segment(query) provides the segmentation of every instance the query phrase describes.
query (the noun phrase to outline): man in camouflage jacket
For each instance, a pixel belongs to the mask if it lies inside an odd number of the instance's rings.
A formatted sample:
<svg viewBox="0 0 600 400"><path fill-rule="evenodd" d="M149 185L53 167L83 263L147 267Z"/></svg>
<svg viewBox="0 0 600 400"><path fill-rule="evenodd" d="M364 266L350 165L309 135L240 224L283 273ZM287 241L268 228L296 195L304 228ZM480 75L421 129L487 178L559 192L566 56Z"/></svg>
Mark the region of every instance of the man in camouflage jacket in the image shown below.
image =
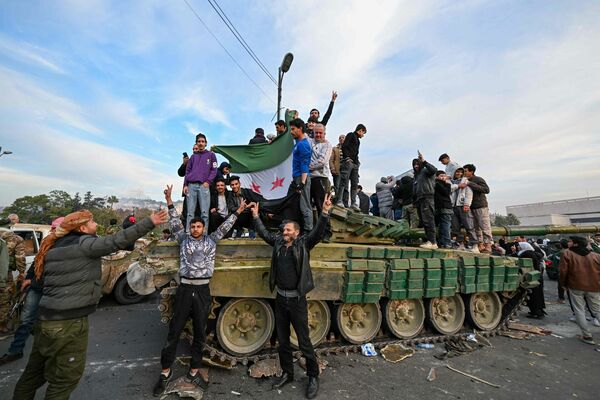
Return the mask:
<svg viewBox="0 0 600 400"><path fill-rule="evenodd" d="M9 332L6 319L11 307L11 301L16 289L13 277L12 271L19 271L17 282L21 282L24 278L26 264L25 253L25 247L23 243L23 239L12 231L2 229L0 232L0 240L4 240L8 257L8 265L0 267L0 334Z"/></svg>

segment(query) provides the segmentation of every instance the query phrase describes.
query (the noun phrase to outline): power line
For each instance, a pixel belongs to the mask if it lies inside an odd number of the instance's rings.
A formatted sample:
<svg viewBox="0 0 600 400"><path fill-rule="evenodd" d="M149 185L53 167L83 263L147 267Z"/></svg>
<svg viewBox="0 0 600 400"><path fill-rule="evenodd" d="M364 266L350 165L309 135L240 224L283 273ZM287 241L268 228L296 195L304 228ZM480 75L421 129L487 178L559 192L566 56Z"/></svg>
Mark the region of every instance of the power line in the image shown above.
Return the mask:
<svg viewBox="0 0 600 400"><path fill-rule="evenodd" d="M209 3L238 41L246 51L256 63L275 85L277 85L277 81L265 66L247 43L223 10L217 2L216 0L208 0Z"/></svg>
<svg viewBox="0 0 600 400"><path fill-rule="evenodd" d="M221 47L243 73L260 92L270 101L275 104L275 101L254 81L246 71L227 49L223 44L210 29L187 0L183 0L191 11L192 11L195 16L209 33Z"/></svg>

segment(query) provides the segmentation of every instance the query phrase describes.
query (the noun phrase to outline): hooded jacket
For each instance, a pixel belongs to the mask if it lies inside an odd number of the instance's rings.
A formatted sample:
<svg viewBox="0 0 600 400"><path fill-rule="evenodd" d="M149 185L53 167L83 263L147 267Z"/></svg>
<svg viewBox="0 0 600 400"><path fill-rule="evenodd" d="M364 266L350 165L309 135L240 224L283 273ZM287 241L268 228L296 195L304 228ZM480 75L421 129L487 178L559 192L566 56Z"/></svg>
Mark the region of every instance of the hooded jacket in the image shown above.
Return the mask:
<svg viewBox="0 0 600 400"><path fill-rule="evenodd" d="M435 184L435 175L437 168L431 164L426 161L423 161L419 170L419 171L414 170L415 178L414 179L414 187L413 191L414 199L417 201L425 197L433 197L435 190L434 191ZM414 169L415 159L413 162L413 169Z"/></svg>
<svg viewBox="0 0 600 400"><path fill-rule="evenodd" d="M386 178L382 177L380 181L375 185L378 201L378 205L380 209L391 208L393 203L393 196L391 190L395 184L392 180L389 184Z"/></svg>
<svg viewBox="0 0 600 400"><path fill-rule="evenodd" d="M299 296L304 296L314 288L314 283L310 266L310 250L316 246L321 240L329 221L329 216L321 213L317 223L313 230L296 238L292 243L292 247L298 278L298 285L297 289ZM260 218L254 218L254 226L256 231L263 240L273 247L269 281L269 286L272 292L275 288L277 266L280 252L285 246L285 242L282 235L269 232L264 226Z"/></svg>
<svg viewBox="0 0 600 400"><path fill-rule="evenodd" d="M468 186L462 189L457 186L461 183L466 183L469 181L465 176L460 179L454 179L450 181L452 182L451 189L451 198L453 207L471 206L472 201L473 197L473 193L470 187Z"/></svg>

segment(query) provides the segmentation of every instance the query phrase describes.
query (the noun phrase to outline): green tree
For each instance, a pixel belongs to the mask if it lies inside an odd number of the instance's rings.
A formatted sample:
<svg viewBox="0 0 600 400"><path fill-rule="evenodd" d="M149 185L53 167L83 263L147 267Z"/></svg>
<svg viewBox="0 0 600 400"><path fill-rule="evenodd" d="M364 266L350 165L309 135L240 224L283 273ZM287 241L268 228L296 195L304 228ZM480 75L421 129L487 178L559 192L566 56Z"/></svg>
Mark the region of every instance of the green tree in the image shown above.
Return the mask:
<svg viewBox="0 0 600 400"><path fill-rule="evenodd" d="M114 205L115 204L119 202L119 200L116 196L112 195L108 197L106 201L109 205L109 206L112 210Z"/></svg>
<svg viewBox="0 0 600 400"><path fill-rule="evenodd" d="M499 214L495 213L491 215L492 225L499 226L515 226L520 225L520 221L517 216L513 215L515 214L510 213L506 216Z"/></svg>
<svg viewBox="0 0 600 400"><path fill-rule="evenodd" d="M81 198L78 191L75 195L73 198L73 211L77 211L81 209L82 207Z"/></svg>
<svg viewBox="0 0 600 400"><path fill-rule="evenodd" d="M92 206L93 200L93 196L91 192L92 191L87 191L84 195L83 200L83 204L81 205L85 208L89 208Z"/></svg>
<svg viewBox="0 0 600 400"><path fill-rule="evenodd" d="M26 223L49 224L53 220L52 210L52 206L50 198L48 195L42 194L43 195L29 196L25 196L17 199L9 206L4 209L2 214L6 216L11 213L19 215L21 221Z"/></svg>

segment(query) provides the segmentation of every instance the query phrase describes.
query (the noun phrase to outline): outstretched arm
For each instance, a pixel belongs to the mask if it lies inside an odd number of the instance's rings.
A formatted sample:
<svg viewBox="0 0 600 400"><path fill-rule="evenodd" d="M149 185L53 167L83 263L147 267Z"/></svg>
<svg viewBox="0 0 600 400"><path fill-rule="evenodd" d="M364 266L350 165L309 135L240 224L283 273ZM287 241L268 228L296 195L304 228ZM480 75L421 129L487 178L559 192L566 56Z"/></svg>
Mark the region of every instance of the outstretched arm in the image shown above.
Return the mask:
<svg viewBox="0 0 600 400"><path fill-rule="evenodd" d="M259 217L259 204L254 202L249 205L250 209L251 207L253 217L254 227L259 236L268 244L272 246L274 245L276 240L277 236L267 230L262 222Z"/></svg>
<svg viewBox="0 0 600 400"><path fill-rule="evenodd" d="M223 238L231 229L239 216L248 206L244 199L242 199L239 208L224 221L209 237L215 242L217 242Z"/></svg>
<svg viewBox="0 0 600 400"><path fill-rule="evenodd" d="M319 217L317 224L309 234L308 232L307 242L307 246L309 250L318 244L322 239L329 221L329 212L332 207L331 196L330 194L326 194L322 209L322 213Z"/></svg>
<svg viewBox="0 0 600 400"><path fill-rule="evenodd" d="M321 124L326 125L327 125L332 113L335 100L337 99L337 93L338 92L334 91L332 93L332 97L327 110L322 119Z"/></svg>
<svg viewBox="0 0 600 400"><path fill-rule="evenodd" d="M169 227L171 231L173 236L179 244L182 242L186 235L185 230L178 213L173 204L171 196L172 192L173 185L167 185L166 189L164 190L165 198L167 204L169 216Z"/></svg>

